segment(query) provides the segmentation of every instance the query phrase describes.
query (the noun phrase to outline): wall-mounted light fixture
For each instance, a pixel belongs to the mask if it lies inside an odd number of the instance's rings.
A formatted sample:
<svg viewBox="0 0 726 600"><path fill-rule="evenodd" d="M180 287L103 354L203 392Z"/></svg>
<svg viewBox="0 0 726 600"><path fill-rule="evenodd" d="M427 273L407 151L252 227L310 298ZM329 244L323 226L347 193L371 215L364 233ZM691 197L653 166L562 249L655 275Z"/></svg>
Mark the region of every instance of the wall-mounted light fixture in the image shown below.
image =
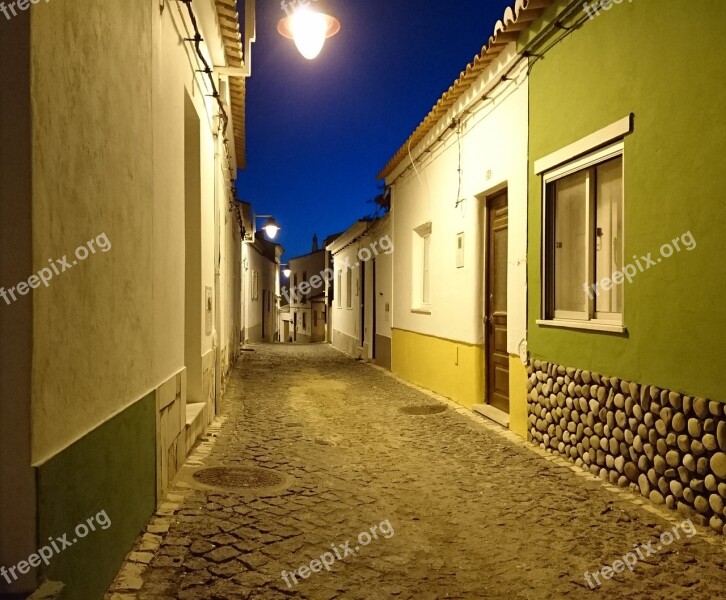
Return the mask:
<svg viewBox="0 0 726 600"><path fill-rule="evenodd" d="M253 215L253 229L252 242L254 242L257 231L256 223L258 219L266 219L264 224L261 229L262 229L270 240L274 240L281 229L281 228L272 215Z"/></svg>
<svg viewBox="0 0 726 600"><path fill-rule="evenodd" d="M311 60L316 58L322 50L326 39L334 36L341 30L341 24L336 18L327 13L322 0L307 1L301 0L292 0L292 2L283 2L284 9L289 14L278 22L278 32L283 36L294 41L299 51L306 59Z"/></svg>

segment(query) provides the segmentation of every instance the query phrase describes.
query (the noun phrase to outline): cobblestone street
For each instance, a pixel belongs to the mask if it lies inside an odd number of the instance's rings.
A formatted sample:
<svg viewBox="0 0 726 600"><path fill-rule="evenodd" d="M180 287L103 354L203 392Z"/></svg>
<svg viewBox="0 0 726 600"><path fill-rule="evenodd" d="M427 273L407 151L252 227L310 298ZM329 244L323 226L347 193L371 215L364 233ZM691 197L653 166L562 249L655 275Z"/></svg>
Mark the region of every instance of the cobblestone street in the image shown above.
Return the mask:
<svg viewBox="0 0 726 600"><path fill-rule="evenodd" d="M722 599L726 585L726 554L722 540L698 527L698 535L685 535L608 580L601 578L602 588L591 590L583 577L615 562L638 545L658 544L660 534L686 518L672 512L671 522L648 510L631 492L617 493L589 476L579 476L559 461L549 460L465 410L437 400L372 367L350 359L325 346L260 346L239 363L226 390L222 415L191 459L119 574L107 597L114 600L233 600L249 598L374 599L486 598L514 600L556 598ZM192 470L214 466L259 467L279 473L285 481L265 491L219 491L195 487ZM405 414L401 407L435 405L446 410L434 414Z"/></svg>

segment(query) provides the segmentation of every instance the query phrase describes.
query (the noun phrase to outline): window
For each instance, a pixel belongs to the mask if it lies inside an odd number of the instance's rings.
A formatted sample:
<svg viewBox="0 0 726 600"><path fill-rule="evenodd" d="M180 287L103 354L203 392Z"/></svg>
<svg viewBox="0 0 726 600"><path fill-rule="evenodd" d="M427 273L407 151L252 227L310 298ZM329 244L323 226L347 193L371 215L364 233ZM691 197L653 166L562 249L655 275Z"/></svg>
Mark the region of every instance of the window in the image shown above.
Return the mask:
<svg viewBox="0 0 726 600"><path fill-rule="evenodd" d="M428 222L414 229L412 237L412 310L420 312L430 312L430 306L432 302L431 289L432 224Z"/></svg>
<svg viewBox="0 0 726 600"><path fill-rule="evenodd" d="M252 274L251 297L253 301L257 301L259 297L259 273L253 269Z"/></svg>
<svg viewBox="0 0 726 600"><path fill-rule="evenodd" d="M313 327L317 327L318 325L318 312L319 311L315 310L313 312Z"/></svg>
<svg viewBox="0 0 726 600"><path fill-rule="evenodd" d="M346 272L346 307L351 310L352 307L352 270L348 269Z"/></svg>
<svg viewBox="0 0 726 600"><path fill-rule="evenodd" d="M342 270L338 270L337 277L337 285L335 291L337 294L337 307L342 309Z"/></svg>
<svg viewBox="0 0 726 600"><path fill-rule="evenodd" d="M619 143L544 175L544 265L543 290L545 319L552 321L589 322L621 326L623 321L623 284L613 284L613 277L623 269L623 144Z"/></svg>
<svg viewBox="0 0 726 600"><path fill-rule="evenodd" d="M431 236L429 234L424 236L423 241L423 263L422 272L423 276L422 299L423 304L430 304L431 300L430 293L430 256Z"/></svg>
<svg viewBox="0 0 726 600"><path fill-rule="evenodd" d="M302 327L303 331L305 331L307 330L306 321L306 312L303 312L302 315Z"/></svg>

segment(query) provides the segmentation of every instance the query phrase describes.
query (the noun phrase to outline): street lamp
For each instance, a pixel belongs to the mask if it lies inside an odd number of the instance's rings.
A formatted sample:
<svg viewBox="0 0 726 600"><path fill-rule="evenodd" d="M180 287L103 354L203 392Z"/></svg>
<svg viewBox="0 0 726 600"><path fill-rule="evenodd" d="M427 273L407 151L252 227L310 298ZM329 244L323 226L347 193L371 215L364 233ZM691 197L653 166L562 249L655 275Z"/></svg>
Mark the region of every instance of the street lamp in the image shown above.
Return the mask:
<svg viewBox="0 0 726 600"><path fill-rule="evenodd" d="M281 229L273 217L269 217L263 228L262 228L270 239L274 240L280 230Z"/></svg>
<svg viewBox="0 0 726 600"><path fill-rule="evenodd" d="M340 31L341 25L338 19L324 12L324 9L316 10L310 2L304 4L298 0L293 6L291 13L288 9L288 16L280 20L278 24L278 32L283 36L289 39L293 39L300 53L308 60L313 60L319 55L323 48L326 39L334 36ZM321 4L321 0L315 0L317 5ZM286 8L288 3L283 3Z"/></svg>
<svg viewBox="0 0 726 600"><path fill-rule="evenodd" d="M285 278L289 278L291 274L291 270L287 264L282 264L284 265L280 265L285 268L282 271L282 272L285 277Z"/></svg>
<svg viewBox="0 0 726 600"><path fill-rule="evenodd" d="M266 233L270 240L274 240L281 228L276 221L271 215L255 215L254 217L255 229L256 232L256 223L258 219L266 218L265 224L262 226L262 230Z"/></svg>

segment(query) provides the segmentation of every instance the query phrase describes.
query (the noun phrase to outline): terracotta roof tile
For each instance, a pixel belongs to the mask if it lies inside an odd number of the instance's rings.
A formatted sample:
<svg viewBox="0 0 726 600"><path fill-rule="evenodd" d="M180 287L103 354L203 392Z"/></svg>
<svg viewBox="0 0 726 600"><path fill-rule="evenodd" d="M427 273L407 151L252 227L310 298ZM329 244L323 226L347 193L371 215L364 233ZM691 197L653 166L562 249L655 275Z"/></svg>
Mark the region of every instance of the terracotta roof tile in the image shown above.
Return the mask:
<svg viewBox="0 0 726 600"><path fill-rule="evenodd" d="M428 134L453 105L471 86L476 79L509 43L517 41L521 32L541 16L555 0L516 0L514 7L508 7L505 11L503 18L496 23L493 34L481 51L466 68L450 88L446 91L426 117L379 174L378 178L383 179L389 176L407 155L409 146L413 148Z"/></svg>
<svg viewBox="0 0 726 600"><path fill-rule="evenodd" d="M224 43L226 59L230 67L240 68L244 66L244 58L242 40L239 24L239 13L236 0L215 0L215 5L220 24L221 33ZM237 167L241 169L246 167L246 80L242 77L230 77L229 81L232 119L234 126L234 134L235 152L237 160Z"/></svg>

